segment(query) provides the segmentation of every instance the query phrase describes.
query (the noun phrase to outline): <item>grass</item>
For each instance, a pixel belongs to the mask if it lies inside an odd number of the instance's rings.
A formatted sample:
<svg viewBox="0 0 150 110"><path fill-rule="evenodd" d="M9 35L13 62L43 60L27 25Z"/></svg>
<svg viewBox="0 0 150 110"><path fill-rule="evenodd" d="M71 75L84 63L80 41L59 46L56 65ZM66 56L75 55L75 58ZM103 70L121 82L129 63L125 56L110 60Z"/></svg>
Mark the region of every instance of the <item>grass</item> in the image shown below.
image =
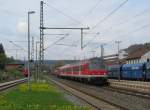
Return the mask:
<svg viewBox="0 0 150 110"><path fill-rule="evenodd" d="M0 110L90 110L90 108L86 107L80 107L73 104L64 98L64 94L61 92L53 85L45 83L33 83L31 86L32 91L28 91L28 87L27 84L21 84L18 88L0 96Z"/></svg>

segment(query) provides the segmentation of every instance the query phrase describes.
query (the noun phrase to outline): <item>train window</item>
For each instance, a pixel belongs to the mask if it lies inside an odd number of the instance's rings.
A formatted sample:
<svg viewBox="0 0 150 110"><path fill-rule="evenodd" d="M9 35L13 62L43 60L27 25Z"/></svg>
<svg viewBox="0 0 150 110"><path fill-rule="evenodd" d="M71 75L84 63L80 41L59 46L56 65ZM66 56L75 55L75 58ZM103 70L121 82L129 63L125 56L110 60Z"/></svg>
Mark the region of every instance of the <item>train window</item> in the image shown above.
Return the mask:
<svg viewBox="0 0 150 110"><path fill-rule="evenodd" d="M68 72L72 71L71 68L66 68L66 72Z"/></svg>
<svg viewBox="0 0 150 110"><path fill-rule="evenodd" d="M89 66L91 70L97 70L102 69L100 62L96 61L92 61L92 63L91 61Z"/></svg>
<svg viewBox="0 0 150 110"><path fill-rule="evenodd" d="M84 66L82 64L81 68L82 72L84 70Z"/></svg>
<svg viewBox="0 0 150 110"><path fill-rule="evenodd" d="M74 66L73 71L79 71L79 67L75 67Z"/></svg>

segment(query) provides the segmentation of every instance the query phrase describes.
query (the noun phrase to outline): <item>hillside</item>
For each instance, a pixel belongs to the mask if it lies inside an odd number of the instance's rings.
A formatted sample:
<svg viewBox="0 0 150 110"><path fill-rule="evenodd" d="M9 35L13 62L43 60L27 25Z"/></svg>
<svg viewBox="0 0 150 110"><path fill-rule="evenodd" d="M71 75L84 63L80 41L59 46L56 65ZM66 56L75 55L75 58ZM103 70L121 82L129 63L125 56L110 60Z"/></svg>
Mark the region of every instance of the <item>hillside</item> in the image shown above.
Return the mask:
<svg viewBox="0 0 150 110"><path fill-rule="evenodd" d="M150 49L150 43L147 43L143 44L136 44L132 45L125 49L126 52L130 54L131 53L133 53L139 50L148 49Z"/></svg>

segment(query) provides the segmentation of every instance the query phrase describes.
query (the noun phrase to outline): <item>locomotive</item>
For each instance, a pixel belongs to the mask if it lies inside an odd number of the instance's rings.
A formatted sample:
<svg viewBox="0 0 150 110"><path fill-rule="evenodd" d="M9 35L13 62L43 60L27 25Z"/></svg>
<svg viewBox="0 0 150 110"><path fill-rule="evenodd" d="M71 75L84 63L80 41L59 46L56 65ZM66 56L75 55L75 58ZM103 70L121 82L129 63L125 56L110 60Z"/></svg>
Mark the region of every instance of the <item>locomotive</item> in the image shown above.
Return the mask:
<svg viewBox="0 0 150 110"><path fill-rule="evenodd" d="M94 84L106 84L107 82L108 72L105 68L105 65L103 65L101 58L93 58L91 59L90 59L82 61L76 62L71 64L67 64L56 69L55 71L55 75L59 76L60 77L70 79L77 80L82 82L86 82Z"/></svg>
<svg viewBox="0 0 150 110"><path fill-rule="evenodd" d="M150 80L150 62L146 62L148 63L143 63L131 64L115 65L108 66L108 71L109 73L108 77L112 79L118 79L116 78L131 80Z"/></svg>

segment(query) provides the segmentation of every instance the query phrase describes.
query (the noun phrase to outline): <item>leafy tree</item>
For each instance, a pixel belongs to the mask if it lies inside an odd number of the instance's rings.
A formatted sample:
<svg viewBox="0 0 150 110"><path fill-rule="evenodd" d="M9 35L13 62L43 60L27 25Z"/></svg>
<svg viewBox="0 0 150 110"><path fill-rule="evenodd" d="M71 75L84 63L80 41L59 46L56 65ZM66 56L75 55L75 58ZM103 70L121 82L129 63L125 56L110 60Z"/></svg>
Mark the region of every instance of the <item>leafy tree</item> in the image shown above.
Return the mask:
<svg viewBox="0 0 150 110"><path fill-rule="evenodd" d="M7 57L6 62L6 63L10 63L15 62L14 58L11 56L12 57Z"/></svg>
<svg viewBox="0 0 150 110"><path fill-rule="evenodd" d="M0 44L0 69L3 70L6 62L6 58L7 60L4 49L2 44Z"/></svg>

